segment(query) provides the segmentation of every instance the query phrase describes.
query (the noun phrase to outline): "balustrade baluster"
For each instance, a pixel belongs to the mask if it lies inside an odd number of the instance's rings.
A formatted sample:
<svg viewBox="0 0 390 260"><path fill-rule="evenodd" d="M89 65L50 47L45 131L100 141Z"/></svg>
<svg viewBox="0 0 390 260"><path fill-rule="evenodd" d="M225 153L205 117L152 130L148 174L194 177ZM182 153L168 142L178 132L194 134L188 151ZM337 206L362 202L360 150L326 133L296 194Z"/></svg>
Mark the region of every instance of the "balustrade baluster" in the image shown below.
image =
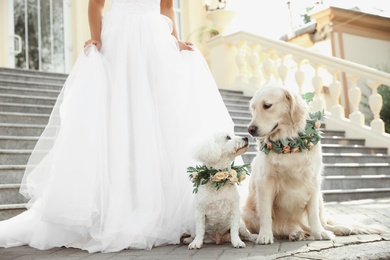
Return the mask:
<svg viewBox="0 0 390 260"><path fill-rule="evenodd" d="M302 89L305 77L305 75L303 71L302 72L301 64L303 60L302 59L298 59L296 60L294 59L296 63L297 63L297 71L295 73L295 79L298 86L299 94L302 95Z"/></svg>
<svg viewBox="0 0 390 260"><path fill-rule="evenodd" d="M351 86L348 91L349 99L349 101L352 107L352 112L349 116L351 122L360 126L364 126L364 114L359 111L359 106L361 99L361 91L357 84L358 77L357 76L353 76L348 79L351 84Z"/></svg>
<svg viewBox="0 0 390 260"><path fill-rule="evenodd" d="M262 82L262 79L260 73L260 57L259 53L260 51L260 47L258 44L254 43L252 44L247 44L250 48L250 54L248 57L248 61L252 71L252 74L249 80L249 84L251 88L255 89L259 88Z"/></svg>
<svg viewBox="0 0 390 260"><path fill-rule="evenodd" d="M263 63L263 70L266 83L272 80L272 76L274 67L274 62L271 58L272 52L271 54L271 50L267 50L269 51L266 51L266 57Z"/></svg>
<svg viewBox="0 0 390 260"><path fill-rule="evenodd" d="M279 55L280 59L280 65L278 67L278 74L282 82L282 84L286 86L286 81L288 73L288 68L285 64L285 62L286 54L283 53Z"/></svg>
<svg viewBox="0 0 390 260"><path fill-rule="evenodd" d="M382 119L380 117L380 112L382 108L383 104L383 100L381 95L377 93L377 89L380 84L381 83L370 81L367 82L372 91L372 93L369 98L369 105L372 112L375 118L371 121L370 125L373 131L383 134L385 132L384 123Z"/></svg>
<svg viewBox="0 0 390 260"><path fill-rule="evenodd" d="M330 71L332 75L332 81L330 85L329 86L330 95L332 100L332 106L330 110L332 116L336 118L340 118L340 119L345 117L344 111L344 107L340 105L339 101L340 99L341 91L342 89L341 84L338 80L338 75L339 71L337 70L330 70Z"/></svg>
<svg viewBox="0 0 390 260"><path fill-rule="evenodd" d="M245 68L246 68L247 62L246 57L247 59L247 51L246 40L240 40L234 43L237 49L237 54L235 59L239 72L236 78L236 83L239 84L246 84L247 80Z"/></svg>
<svg viewBox="0 0 390 260"><path fill-rule="evenodd" d="M311 104L312 110L315 111L322 111L325 107L325 102L323 96L322 98L323 81L321 77L319 76L318 71L320 66L318 64L314 64L313 66L315 70L315 74L313 77L312 82L314 90L314 98L312 103Z"/></svg>

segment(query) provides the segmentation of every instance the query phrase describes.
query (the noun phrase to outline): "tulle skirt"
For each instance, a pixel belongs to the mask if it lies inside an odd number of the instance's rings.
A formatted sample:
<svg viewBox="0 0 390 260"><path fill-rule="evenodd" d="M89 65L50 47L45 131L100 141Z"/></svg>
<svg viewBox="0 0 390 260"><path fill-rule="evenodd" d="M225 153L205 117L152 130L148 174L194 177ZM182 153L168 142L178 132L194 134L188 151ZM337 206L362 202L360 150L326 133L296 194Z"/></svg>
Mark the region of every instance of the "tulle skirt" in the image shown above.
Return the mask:
<svg viewBox="0 0 390 260"><path fill-rule="evenodd" d="M175 38L171 35L172 23L168 18L154 11L149 13L131 13L117 3L103 18L102 40L103 46L100 52L93 46L87 47L79 56L57 100L47 126L30 157L22 183L21 193L30 199L27 211L11 219L0 222L0 247L27 245L40 249L63 246L80 248L92 252L115 252L126 248L149 249L159 245L179 243L182 234L194 234L194 210L192 188L185 167L197 163L192 156L192 144L215 131L233 131L233 123L219 94L217 87L205 61L198 50L180 52Z"/></svg>

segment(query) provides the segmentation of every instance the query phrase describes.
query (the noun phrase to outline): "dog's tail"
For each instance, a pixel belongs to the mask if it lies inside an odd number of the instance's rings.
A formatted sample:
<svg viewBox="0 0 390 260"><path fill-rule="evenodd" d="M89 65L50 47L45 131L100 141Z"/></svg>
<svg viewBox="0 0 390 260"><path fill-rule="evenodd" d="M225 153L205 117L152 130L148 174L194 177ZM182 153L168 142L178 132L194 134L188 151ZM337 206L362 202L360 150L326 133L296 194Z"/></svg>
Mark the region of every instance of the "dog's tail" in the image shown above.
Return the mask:
<svg viewBox="0 0 390 260"><path fill-rule="evenodd" d="M325 225L325 229L333 232L335 235L340 236L356 235L369 234L385 235L388 236L390 235L390 230L382 226L376 225L372 225L354 224L356 223L350 224L343 224L334 222L334 220L330 219L328 219Z"/></svg>

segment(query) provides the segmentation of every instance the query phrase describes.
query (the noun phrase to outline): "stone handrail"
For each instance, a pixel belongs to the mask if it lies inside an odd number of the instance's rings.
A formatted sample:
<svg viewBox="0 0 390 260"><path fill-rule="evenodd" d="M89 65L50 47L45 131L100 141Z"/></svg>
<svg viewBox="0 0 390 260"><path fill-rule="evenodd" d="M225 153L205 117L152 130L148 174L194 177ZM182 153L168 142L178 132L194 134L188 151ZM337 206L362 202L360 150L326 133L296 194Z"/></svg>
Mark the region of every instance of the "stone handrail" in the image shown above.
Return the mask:
<svg viewBox="0 0 390 260"><path fill-rule="evenodd" d="M219 87L223 89L239 90L250 96L264 83L270 81L277 81L301 93L314 92L314 99L311 106L314 111L325 109L327 115L326 124L328 129L337 130L346 130L346 137L357 138L365 137L367 146L386 146L390 150L390 135L384 132L384 122L380 117L380 113L383 103L382 96L377 93L378 86L383 85L390 86L390 74L376 69L338 58L321 54L280 40L275 40L244 32L238 32L233 34L213 37L208 42L210 67ZM369 126L365 124L365 117L366 113L374 118L369 122ZM361 98L368 95L368 104Z"/></svg>

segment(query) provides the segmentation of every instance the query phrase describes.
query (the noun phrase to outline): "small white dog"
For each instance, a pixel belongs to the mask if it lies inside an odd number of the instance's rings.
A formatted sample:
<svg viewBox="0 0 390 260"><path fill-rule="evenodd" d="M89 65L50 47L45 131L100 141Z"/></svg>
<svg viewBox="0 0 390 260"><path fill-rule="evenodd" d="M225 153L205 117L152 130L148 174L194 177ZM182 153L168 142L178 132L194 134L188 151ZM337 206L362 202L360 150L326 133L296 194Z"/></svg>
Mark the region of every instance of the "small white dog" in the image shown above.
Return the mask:
<svg viewBox="0 0 390 260"><path fill-rule="evenodd" d="M305 239L309 236L317 240L332 239L336 235L350 235L352 230L343 226L332 226L327 223L324 217L324 210L321 188L323 166L319 130L320 122L314 119L310 121L308 105L300 96L277 84L271 83L263 86L256 92L250 102L250 108L252 115L252 120L249 125L248 132L259 140L259 150L251 165L252 170L247 201L242 214L243 221L250 232L259 234L257 244L270 244L274 242L274 237L288 237L293 241Z"/></svg>
<svg viewBox="0 0 390 260"><path fill-rule="evenodd" d="M213 242L220 244L230 239L233 246L237 248L242 248L246 245L241 239L255 242L258 236L250 234L240 220L239 195L237 188L235 184L244 180L247 173L245 166L235 166L232 163L236 157L246 152L248 148L248 138L244 138L224 133L217 133L198 148L197 159L205 165L187 168L193 183L194 183L195 203L195 208L196 234L195 238L190 237L183 240L184 243L189 244L188 249L198 249L202 247L204 242Z"/></svg>

